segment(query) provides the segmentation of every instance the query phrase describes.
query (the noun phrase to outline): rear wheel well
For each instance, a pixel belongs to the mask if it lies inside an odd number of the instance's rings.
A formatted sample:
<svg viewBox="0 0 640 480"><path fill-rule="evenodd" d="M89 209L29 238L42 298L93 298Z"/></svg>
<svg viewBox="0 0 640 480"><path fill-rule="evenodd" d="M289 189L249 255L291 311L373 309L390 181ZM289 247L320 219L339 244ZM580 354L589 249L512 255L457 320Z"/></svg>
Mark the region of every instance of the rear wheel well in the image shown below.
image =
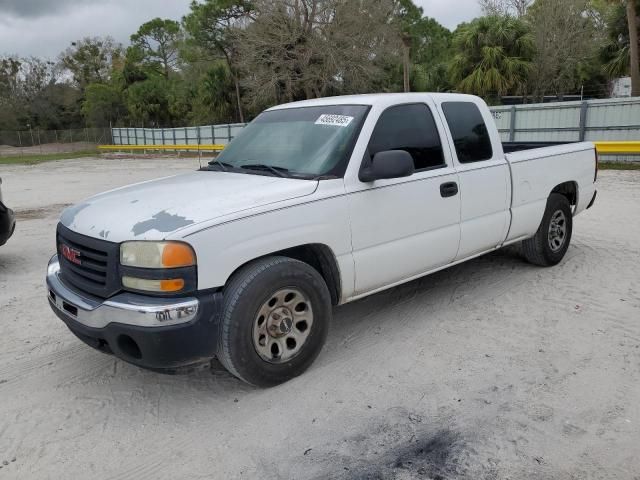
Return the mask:
<svg viewBox="0 0 640 480"><path fill-rule="evenodd" d="M551 193L555 193L560 194L566 197L570 204L573 206L577 205L578 197L578 188L577 183L573 181L568 181L570 182L565 182L554 187Z"/></svg>
<svg viewBox="0 0 640 480"><path fill-rule="evenodd" d="M328 288L331 298L332 304L336 305L340 303L341 295L341 285L340 274L336 258L331 249L327 246L323 244L306 244L278 251L272 252L259 258L271 256L283 256L301 261L309 265L320 273ZM246 264L238 267L230 277L234 276L236 272ZM258 260L254 258L252 261Z"/></svg>

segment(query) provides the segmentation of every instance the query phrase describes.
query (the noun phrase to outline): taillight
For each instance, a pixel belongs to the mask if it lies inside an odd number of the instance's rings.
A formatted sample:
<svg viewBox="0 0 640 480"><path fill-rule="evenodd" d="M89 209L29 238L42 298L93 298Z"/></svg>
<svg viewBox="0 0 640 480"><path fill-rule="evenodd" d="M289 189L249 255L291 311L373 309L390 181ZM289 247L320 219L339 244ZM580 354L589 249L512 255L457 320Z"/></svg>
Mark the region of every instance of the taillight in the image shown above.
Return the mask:
<svg viewBox="0 0 640 480"><path fill-rule="evenodd" d="M596 182L598 174L599 166L599 161L597 149L594 149L595 155L595 166L594 183Z"/></svg>

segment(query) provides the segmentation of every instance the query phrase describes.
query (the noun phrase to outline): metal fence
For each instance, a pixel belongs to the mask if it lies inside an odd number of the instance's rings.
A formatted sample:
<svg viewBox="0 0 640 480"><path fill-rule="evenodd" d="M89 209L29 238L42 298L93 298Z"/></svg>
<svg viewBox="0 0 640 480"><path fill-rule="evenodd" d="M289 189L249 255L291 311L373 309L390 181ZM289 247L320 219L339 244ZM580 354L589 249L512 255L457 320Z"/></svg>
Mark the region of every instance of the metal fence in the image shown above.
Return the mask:
<svg viewBox="0 0 640 480"><path fill-rule="evenodd" d="M596 100L542 104L490 107L503 141L545 141L549 142L598 141L619 141L640 140L640 97L631 98ZM630 160L629 156L608 156L603 160Z"/></svg>
<svg viewBox="0 0 640 480"><path fill-rule="evenodd" d="M161 129L139 128L112 128L112 137L113 145L207 145L211 144L226 145L232 140L245 125L241 123L239 124L233 124L213 125L194 127L168 128Z"/></svg>
<svg viewBox="0 0 640 480"><path fill-rule="evenodd" d="M564 141L568 142L585 140L596 141L613 141L640 140L640 97L632 98L490 107L503 141ZM240 123L230 124L158 129L144 128L132 128L55 130L45 131L36 129L10 132L0 130L0 156L74 152L93 149L98 145L227 145L245 125ZM619 156L607 155L603 160L639 160L638 156Z"/></svg>
<svg viewBox="0 0 640 480"><path fill-rule="evenodd" d="M596 100L490 107L503 141L518 141L569 142L586 140L595 141L613 141L640 140L640 97L631 98ZM113 128L112 133L113 145L208 145L213 144L226 145L246 124L231 124L163 129L131 128ZM606 160L629 160L629 156L607 156Z"/></svg>
<svg viewBox="0 0 640 480"><path fill-rule="evenodd" d="M60 153L70 153L84 151L95 150L99 144L112 143L111 130L107 128L84 128L80 129L56 130L43 130L35 129L15 131L0 131L0 156L15 156Z"/></svg>

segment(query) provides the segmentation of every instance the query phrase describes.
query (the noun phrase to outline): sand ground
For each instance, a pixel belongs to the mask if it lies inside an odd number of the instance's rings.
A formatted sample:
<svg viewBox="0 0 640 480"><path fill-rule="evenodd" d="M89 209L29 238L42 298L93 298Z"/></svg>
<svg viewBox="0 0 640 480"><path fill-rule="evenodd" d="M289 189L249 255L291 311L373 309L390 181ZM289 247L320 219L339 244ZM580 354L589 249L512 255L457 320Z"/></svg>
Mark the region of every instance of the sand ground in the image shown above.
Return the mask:
<svg viewBox="0 0 640 480"><path fill-rule="evenodd" d="M0 252L0 479L233 479L238 478L357 479L640 479L640 172L600 172L599 198L594 208L575 220L573 243L561 265L546 270L523 263L516 248L509 248L334 310L333 328L321 356L307 373L284 385L264 391L246 386L216 365L182 375L163 375L143 370L92 350L75 338L48 308L43 280L47 261L54 251L54 230L61 208L94 193L132 182L192 170L198 163L193 159L144 161L92 159L54 162L33 166L1 166L5 201L19 213L17 233Z"/></svg>

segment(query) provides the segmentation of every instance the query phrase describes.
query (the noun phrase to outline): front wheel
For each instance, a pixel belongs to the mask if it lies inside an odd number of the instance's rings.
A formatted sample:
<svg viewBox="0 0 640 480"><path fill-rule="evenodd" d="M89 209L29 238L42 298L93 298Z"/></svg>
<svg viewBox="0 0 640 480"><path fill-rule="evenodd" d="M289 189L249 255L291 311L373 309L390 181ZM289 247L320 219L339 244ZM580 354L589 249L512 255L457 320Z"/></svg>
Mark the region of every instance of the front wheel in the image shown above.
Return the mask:
<svg viewBox="0 0 640 480"><path fill-rule="evenodd" d="M522 250L525 257L530 263L542 266L552 266L558 264L564 256L569 246L572 234L572 213L570 204L565 196L553 193L549 196L543 218L535 236L522 242Z"/></svg>
<svg viewBox="0 0 640 480"><path fill-rule="evenodd" d="M331 303L329 291L321 275L311 265L286 257L268 257L250 263L235 274L225 289L223 311L218 333L218 358L228 371L245 382L262 387L274 386L301 374L311 365L320 352L326 340L331 316Z"/></svg>

